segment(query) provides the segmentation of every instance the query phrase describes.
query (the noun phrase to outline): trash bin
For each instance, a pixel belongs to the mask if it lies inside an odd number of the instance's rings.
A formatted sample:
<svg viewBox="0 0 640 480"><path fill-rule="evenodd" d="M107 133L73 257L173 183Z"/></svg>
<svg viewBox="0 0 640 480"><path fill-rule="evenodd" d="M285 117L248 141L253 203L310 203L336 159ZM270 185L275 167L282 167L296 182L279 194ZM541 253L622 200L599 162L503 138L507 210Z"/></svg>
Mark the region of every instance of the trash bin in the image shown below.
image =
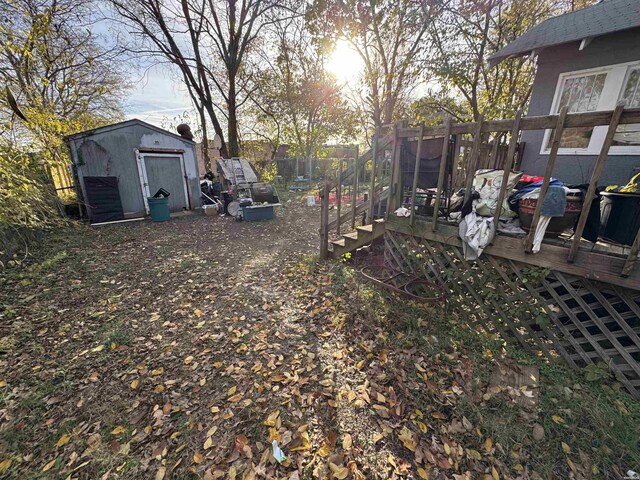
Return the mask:
<svg viewBox="0 0 640 480"><path fill-rule="evenodd" d="M155 222L159 222L168 221L170 218L170 212L168 202L168 197L163 197L157 198L149 197L147 198L151 219Z"/></svg>
<svg viewBox="0 0 640 480"><path fill-rule="evenodd" d="M601 192L601 215L600 234L603 239L623 245L632 245L635 238L640 227L640 194L634 193Z"/></svg>

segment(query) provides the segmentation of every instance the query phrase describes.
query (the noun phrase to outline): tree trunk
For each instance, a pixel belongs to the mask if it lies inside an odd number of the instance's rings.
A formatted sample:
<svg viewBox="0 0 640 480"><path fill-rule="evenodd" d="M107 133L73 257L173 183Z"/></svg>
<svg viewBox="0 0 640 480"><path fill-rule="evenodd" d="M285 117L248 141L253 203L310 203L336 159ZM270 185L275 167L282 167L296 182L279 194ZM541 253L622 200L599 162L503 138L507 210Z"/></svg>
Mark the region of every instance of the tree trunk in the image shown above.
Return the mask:
<svg viewBox="0 0 640 480"><path fill-rule="evenodd" d="M203 155L205 167L208 171L213 171L212 163L209 150L209 143L207 130L206 119L204 109L201 105L198 109L198 113L199 113L202 132L202 139Z"/></svg>
<svg viewBox="0 0 640 480"><path fill-rule="evenodd" d="M212 121L215 133L219 136L221 140L221 144L220 155L224 158L230 158L228 149L227 144L224 140L225 136L215 114L212 103L208 101L205 107L209 116Z"/></svg>
<svg viewBox="0 0 640 480"><path fill-rule="evenodd" d="M228 146L230 157L240 157L240 152L238 136L237 109L236 87L235 83L236 77L235 73L230 73L229 78L228 101Z"/></svg>

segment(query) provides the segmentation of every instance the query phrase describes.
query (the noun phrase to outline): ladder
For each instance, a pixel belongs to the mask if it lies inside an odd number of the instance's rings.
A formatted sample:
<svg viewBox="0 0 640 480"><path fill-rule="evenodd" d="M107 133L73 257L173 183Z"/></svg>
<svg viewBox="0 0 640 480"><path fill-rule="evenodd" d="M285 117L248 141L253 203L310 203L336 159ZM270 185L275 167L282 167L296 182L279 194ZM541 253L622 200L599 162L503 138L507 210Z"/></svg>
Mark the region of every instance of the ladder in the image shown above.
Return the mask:
<svg viewBox="0 0 640 480"><path fill-rule="evenodd" d="M240 184L247 184L245 173L241 162L239 158L231 158L231 167L234 179L234 183L236 187Z"/></svg>

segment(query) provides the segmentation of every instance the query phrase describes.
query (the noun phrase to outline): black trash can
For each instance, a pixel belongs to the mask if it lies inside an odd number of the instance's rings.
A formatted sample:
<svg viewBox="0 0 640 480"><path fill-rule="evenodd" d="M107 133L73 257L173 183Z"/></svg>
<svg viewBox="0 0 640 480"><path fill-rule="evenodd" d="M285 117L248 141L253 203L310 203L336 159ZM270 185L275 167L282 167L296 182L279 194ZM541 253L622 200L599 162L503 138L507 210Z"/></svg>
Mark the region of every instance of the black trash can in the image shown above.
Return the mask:
<svg viewBox="0 0 640 480"><path fill-rule="evenodd" d="M623 245L632 245L640 227L640 194L634 193L601 192L601 200L600 237L606 240Z"/></svg>

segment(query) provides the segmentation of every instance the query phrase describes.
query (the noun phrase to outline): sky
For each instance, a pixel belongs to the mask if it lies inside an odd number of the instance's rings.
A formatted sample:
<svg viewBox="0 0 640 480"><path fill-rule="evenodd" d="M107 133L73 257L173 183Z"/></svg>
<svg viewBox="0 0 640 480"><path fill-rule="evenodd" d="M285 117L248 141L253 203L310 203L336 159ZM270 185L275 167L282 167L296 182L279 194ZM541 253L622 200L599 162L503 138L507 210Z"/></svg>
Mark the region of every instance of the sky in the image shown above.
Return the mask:
<svg viewBox="0 0 640 480"><path fill-rule="evenodd" d="M155 66L143 73L138 74L135 86L124 103L125 112L127 119L136 118L161 127L168 127L167 122L182 114L186 111L190 112L193 118L193 108L187 91L183 83L176 80L174 75L165 66Z"/></svg>

